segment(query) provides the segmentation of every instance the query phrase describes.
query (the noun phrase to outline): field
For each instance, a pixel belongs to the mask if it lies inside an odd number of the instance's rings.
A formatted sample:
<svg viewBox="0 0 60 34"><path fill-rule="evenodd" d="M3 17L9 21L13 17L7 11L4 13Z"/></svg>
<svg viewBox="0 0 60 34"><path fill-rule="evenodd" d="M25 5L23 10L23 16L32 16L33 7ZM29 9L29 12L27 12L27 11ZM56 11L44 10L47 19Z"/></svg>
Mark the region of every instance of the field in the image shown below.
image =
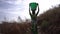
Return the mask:
<svg viewBox="0 0 60 34"><path fill-rule="evenodd" d="M60 5L59 7L55 7L52 9L50 9L45 12L37 17L37 24L38 28L37 26L38 30L38 33L41 34L60 34ZM19 23L15 22L12 23L3 21L1 25L0 23L0 34L32 34L31 29L31 22L29 21L28 23L28 19L27 21Z"/></svg>

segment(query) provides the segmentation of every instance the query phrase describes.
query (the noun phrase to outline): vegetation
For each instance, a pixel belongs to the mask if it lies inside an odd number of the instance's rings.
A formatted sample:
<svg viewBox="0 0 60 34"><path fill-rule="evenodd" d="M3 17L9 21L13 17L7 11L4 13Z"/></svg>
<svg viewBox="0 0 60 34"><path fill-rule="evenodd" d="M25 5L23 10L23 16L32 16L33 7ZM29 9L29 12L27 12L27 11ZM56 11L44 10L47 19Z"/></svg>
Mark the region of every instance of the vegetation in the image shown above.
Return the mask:
<svg viewBox="0 0 60 34"><path fill-rule="evenodd" d="M55 7L52 9L47 10L47 11L42 14L38 16L37 21L37 25L39 26L38 29L38 33L41 34L60 34L60 6L56 7ZM0 33L3 34L32 34L31 31L31 22L27 20L24 22L19 23L15 22L11 23L7 22L2 22L2 24L0 24Z"/></svg>

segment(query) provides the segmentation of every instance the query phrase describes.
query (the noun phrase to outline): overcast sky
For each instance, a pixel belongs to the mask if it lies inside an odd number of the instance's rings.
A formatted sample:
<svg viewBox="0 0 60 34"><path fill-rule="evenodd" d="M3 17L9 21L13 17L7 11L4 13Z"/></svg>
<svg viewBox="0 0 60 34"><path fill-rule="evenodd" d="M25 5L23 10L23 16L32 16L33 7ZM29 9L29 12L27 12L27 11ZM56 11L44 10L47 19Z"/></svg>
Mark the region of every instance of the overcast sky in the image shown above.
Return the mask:
<svg viewBox="0 0 60 34"><path fill-rule="evenodd" d="M44 11L49 9L50 8L52 7L50 6L55 6L59 4L60 4L60 0L0 0L0 20L4 20L4 16L5 17L9 20L13 20L12 19L16 20L19 15L22 19L28 18L29 19L30 19L29 12L29 8L28 10L29 6L29 3L33 2L37 2L39 4L40 12L39 14L43 13Z"/></svg>

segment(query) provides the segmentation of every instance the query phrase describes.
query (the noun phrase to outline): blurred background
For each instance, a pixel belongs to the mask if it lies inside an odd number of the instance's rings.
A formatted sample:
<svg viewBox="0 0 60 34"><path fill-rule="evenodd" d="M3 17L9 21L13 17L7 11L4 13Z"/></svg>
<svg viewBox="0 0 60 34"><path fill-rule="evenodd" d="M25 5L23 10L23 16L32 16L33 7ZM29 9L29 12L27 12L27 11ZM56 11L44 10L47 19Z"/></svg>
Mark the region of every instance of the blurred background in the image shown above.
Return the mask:
<svg viewBox="0 0 60 34"><path fill-rule="evenodd" d="M38 27L37 31L38 29L38 34L60 34L60 0L0 0L0 34L32 34L31 29L31 25L32 27L31 23L31 19L29 13L29 3L34 2L38 3L39 5L40 10L38 15L37 18L37 29Z"/></svg>
<svg viewBox="0 0 60 34"><path fill-rule="evenodd" d="M30 19L29 12L29 3L33 2L37 2L39 5L40 10L39 14L41 14L47 10L54 7L59 5L60 4L60 0L0 0L0 21L7 21L5 20L10 21L14 20L17 21L18 16L21 16L19 17L23 20ZM28 16L28 17L27 18L27 16Z"/></svg>

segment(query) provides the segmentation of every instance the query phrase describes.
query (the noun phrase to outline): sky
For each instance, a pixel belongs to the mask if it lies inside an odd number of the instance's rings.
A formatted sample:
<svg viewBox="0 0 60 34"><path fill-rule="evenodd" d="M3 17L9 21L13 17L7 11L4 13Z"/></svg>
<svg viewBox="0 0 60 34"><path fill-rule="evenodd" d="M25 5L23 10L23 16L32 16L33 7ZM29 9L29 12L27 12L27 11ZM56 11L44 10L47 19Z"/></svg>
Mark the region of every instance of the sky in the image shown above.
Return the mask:
<svg viewBox="0 0 60 34"><path fill-rule="evenodd" d="M34 2L38 3L39 5L40 10L39 14L40 14L49 9L50 8L52 8L52 6L58 6L56 5L60 4L60 0L0 0L0 21L5 20L3 19L10 20L17 20L18 16L20 16L22 20L23 19L30 19L29 10L29 3Z"/></svg>

